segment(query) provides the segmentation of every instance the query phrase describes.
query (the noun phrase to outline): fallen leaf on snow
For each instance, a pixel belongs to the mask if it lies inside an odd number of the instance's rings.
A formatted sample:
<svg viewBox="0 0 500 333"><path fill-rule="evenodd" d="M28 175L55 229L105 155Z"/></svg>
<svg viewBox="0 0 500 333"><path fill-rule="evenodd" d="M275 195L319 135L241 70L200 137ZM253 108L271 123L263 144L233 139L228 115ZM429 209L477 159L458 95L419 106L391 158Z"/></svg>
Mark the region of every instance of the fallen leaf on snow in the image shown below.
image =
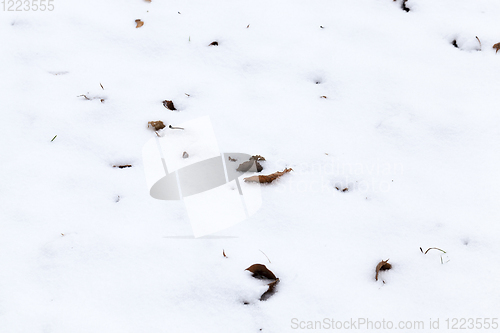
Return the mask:
<svg viewBox="0 0 500 333"><path fill-rule="evenodd" d="M244 179L245 182L251 182L266 183L270 183L276 179L293 170L292 168L287 168L283 170L285 171L280 172L276 172L272 174L268 175L263 175L253 176L245 178Z"/></svg>
<svg viewBox="0 0 500 333"><path fill-rule="evenodd" d="M251 272L253 277L259 279L266 279L275 280L277 279L273 272L270 271L265 265L259 264L256 264L252 265L245 270L247 270Z"/></svg>
<svg viewBox="0 0 500 333"><path fill-rule="evenodd" d="M143 26L144 24L144 22L139 19L137 19L135 20L136 24L136 28L139 28Z"/></svg>
<svg viewBox="0 0 500 333"><path fill-rule="evenodd" d="M160 130L166 127L162 121L160 120L156 121L152 121L148 122L148 127L150 127L152 128L156 131Z"/></svg>
<svg viewBox="0 0 500 333"><path fill-rule="evenodd" d="M213 42L208 45L210 46L217 46L220 44L216 41L213 41Z"/></svg>
<svg viewBox="0 0 500 333"><path fill-rule="evenodd" d="M174 101L169 100L165 100L162 102L164 107L168 109L173 111L176 110L177 110L174 105L173 102Z"/></svg>
<svg viewBox="0 0 500 333"><path fill-rule="evenodd" d="M500 49L500 43L497 43L493 45L493 48L497 50L496 51L495 53L497 53Z"/></svg>
<svg viewBox="0 0 500 333"><path fill-rule="evenodd" d="M383 260L377 264L376 269L376 274L375 278L377 282L378 280L378 276L380 271L390 270L392 267L393 266L389 263L388 262L389 259L385 260Z"/></svg>
<svg viewBox="0 0 500 333"><path fill-rule="evenodd" d="M276 287L280 280L278 277L276 280L268 284L269 287L267 291L262 294L260 298L260 301L265 301L276 293Z"/></svg>
<svg viewBox="0 0 500 333"><path fill-rule="evenodd" d="M240 164L237 169L237 171L245 172L250 171L255 172L260 172L264 169L263 168L260 164L260 163L255 160L250 160Z"/></svg>

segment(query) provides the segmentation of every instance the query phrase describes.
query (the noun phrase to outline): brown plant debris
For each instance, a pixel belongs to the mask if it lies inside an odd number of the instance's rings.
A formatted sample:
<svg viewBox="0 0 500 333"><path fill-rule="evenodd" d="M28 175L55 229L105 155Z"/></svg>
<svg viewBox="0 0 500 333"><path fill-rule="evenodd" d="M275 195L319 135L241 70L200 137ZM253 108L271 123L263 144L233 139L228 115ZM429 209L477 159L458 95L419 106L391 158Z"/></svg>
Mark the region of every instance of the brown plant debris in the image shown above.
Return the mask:
<svg viewBox="0 0 500 333"><path fill-rule="evenodd" d="M238 161L236 160L238 159L231 158L230 156L228 157L229 161L234 162Z"/></svg>
<svg viewBox="0 0 500 333"><path fill-rule="evenodd" d="M268 284L268 290L261 295L260 301L265 301L269 298L276 293L276 286L281 280L275 276L265 265L259 264L255 264L245 269L251 272L253 277L259 279L263 279L274 280Z"/></svg>
<svg viewBox="0 0 500 333"><path fill-rule="evenodd" d="M184 151L182 156L184 159L189 158L189 154L185 151Z"/></svg>
<svg viewBox="0 0 500 333"><path fill-rule="evenodd" d="M160 130L166 127L164 123L160 120L156 121L152 121L148 122L148 128L150 127L154 129L156 131Z"/></svg>
<svg viewBox="0 0 500 333"><path fill-rule="evenodd" d="M348 187L341 189L339 187L335 187L338 191L345 192L347 192L349 190Z"/></svg>
<svg viewBox="0 0 500 333"><path fill-rule="evenodd" d="M217 46L220 44L216 41L213 41L213 42L208 45L210 46Z"/></svg>
<svg viewBox="0 0 500 333"><path fill-rule="evenodd" d="M268 175L263 175L253 176L245 178L244 179L245 182L251 182L266 183L270 183L274 181L276 179L293 170L292 168L287 168L283 170L285 171L280 172L276 172L272 174Z"/></svg>
<svg viewBox="0 0 500 333"><path fill-rule="evenodd" d="M263 168L258 161L254 160L250 160L240 164L237 169L237 171L244 172L250 171L255 172L255 171L260 172L264 169Z"/></svg>
<svg viewBox="0 0 500 333"><path fill-rule="evenodd" d="M429 251L435 249L433 250L438 250L444 253L445 253L447 252L439 248L435 247L428 248L425 252L424 252L420 246L420 248L421 252L425 254L427 254Z"/></svg>
<svg viewBox="0 0 500 333"><path fill-rule="evenodd" d="M114 169L115 168L117 167L121 169L126 168L132 167L132 165L113 165Z"/></svg>
<svg viewBox="0 0 500 333"><path fill-rule="evenodd" d="M105 98L97 96L95 97L90 97L84 94L76 96L79 97L84 97L86 101L87 100L93 100L98 99L102 102L106 101L105 100Z"/></svg>
<svg viewBox="0 0 500 333"><path fill-rule="evenodd" d="M253 156L249 158L249 160L262 161L266 161L266 159L260 155L253 155Z"/></svg>
<svg viewBox="0 0 500 333"><path fill-rule="evenodd" d="M269 270L265 265L259 264L255 264L253 265L252 265L245 270L247 270L251 272L253 277L259 279L265 279L276 280L277 278L274 274L274 273Z"/></svg>
<svg viewBox="0 0 500 333"><path fill-rule="evenodd" d="M224 258L228 258L226 254L225 253L224 249L223 248L223 253L222 253Z"/></svg>
<svg viewBox="0 0 500 333"><path fill-rule="evenodd" d="M479 46L479 51L481 51L482 47L482 45L480 40L477 35L476 38L478 40Z"/></svg>
<svg viewBox="0 0 500 333"><path fill-rule="evenodd" d="M268 290L261 295L260 300L261 301L265 301L276 293L276 287L280 280L278 277L276 280L268 284Z"/></svg>
<svg viewBox="0 0 500 333"><path fill-rule="evenodd" d="M496 51L495 53L497 53L500 49L500 43L497 43L493 45L493 48L497 50Z"/></svg>
<svg viewBox="0 0 500 333"><path fill-rule="evenodd" d="M147 2L151 3L152 0L144 0Z"/></svg>
<svg viewBox="0 0 500 333"><path fill-rule="evenodd" d="M87 100L91 100L91 98L87 97L87 96L83 94L76 97L83 97Z"/></svg>
<svg viewBox="0 0 500 333"><path fill-rule="evenodd" d="M320 98L327 99L327 96L323 96L325 95L321 96L320 97Z"/></svg>
<svg viewBox="0 0 500 333"><path fill-rule="evenodd" d="M170 130L171 129L176 129L183 130L185 129L181 127L177 127L175 126L169 125Z"/></svg>
<svg viewBox="0 0 500 333"><path fill-rule="evenodd" d="M100 85L102 89L103 91L104 89L104 88L102 84L100 82Z"/></svg>
<svg viewBox="0 0 500 333"><path fill-rule="evenodd" d="M404 11L409 12L410 10L411 9L407 7L406 4L408 0L403 0L402 3L401 7Z"/></svg>
<svg viewBox="0 0 500 333"><path fill-rule="evenodd" d="M144 24L144 22L139 19L137 19L135 20L136 24L136 28L139 28L143 26Z"/></svg>
<svg viewBox="0 0 500 333"><path fill-rule="evenodd" d="M164 107L168 109L173 111L177 110L174 105L172 101L170 100L165 100L162 102Z"/></svg>
<svg viewBox="0 0 500 333"><path fill-rule="evenodd" d="M376 269L376 274L375 278L377 282L378 280L378 276L380 271L390 270L392 267L393 266L389 263L388 262L389 259L385 260L383 260L377 264Z"/></svg>
<svg viewBox="0 0 500 333"><path fill-rule="evenodd" d="M456 39L452 41L452 45L456 48L460 48L459 47L457 43L457 40Z"/></svg>

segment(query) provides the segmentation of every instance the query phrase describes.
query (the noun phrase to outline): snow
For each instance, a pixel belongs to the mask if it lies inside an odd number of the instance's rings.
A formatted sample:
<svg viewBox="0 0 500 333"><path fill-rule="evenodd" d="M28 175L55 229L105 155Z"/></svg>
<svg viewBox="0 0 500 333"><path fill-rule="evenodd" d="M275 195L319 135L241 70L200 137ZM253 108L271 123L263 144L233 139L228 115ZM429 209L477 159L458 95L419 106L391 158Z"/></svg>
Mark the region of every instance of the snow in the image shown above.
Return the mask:
<svg viewBox="0 0 500 333"><path fill-rule="evenodd" d="M90 1L80 2L54 2L54 11L0 11L0 131L2 135L0 177L0 332L82 332L294 332L292 318L301 321L367 319L374 321L423 321L428 332L430 319L440 319L440 331L447 331L446 318L497 318L500 305L499 159L500 119L496 102L500 86L500 57L491 46L500 41L500 3L483 0L408 0L409 13L402 10L400 1L383 0L335 1L151 1ZM261 185L262 208L247 220L210 236L194 239L184 202L156 200L149 196L141 149L155 135L146 124L157 119L174 126L209 115L220 151L263 155L264 175L290 167L295 170L269 185ZM255 263L264 264L280 278L277 293L266 301L258 301L267 284L254 278L244 269ZM386 258L394 267L375 281L375 265ZM161 105L164 99L172 100L179 111L170 111ZM135 19L144 20L144 26L135 29ZM422 254L419 248L443 248ZM129 163L132 168L112 168Z"/></svg>

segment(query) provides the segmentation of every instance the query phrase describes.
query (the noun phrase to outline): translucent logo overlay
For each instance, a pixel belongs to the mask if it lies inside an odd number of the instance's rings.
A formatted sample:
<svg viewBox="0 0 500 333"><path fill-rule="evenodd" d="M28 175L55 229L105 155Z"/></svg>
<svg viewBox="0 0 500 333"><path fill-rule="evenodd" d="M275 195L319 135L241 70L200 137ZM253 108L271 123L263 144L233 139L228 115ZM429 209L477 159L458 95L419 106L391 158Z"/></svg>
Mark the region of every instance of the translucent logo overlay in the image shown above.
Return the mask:
<svg viewBox="0 0 500 333"><path fill-rule="evenodd" d="M237 171L240 164L249 160L252 155L241 153L220 153L210 118L206 116L180 124L176 129L165 128L161 136L152 138L143 146L143 158L147 184L151 196L156 199L163 200L180 200L184 202L195 238L200 237L220 231L243 221L258 211L262 204L260 188L259 184L243 182L243 178L251 176L256 170L255 161L253 166L245 172Z"/></svg>

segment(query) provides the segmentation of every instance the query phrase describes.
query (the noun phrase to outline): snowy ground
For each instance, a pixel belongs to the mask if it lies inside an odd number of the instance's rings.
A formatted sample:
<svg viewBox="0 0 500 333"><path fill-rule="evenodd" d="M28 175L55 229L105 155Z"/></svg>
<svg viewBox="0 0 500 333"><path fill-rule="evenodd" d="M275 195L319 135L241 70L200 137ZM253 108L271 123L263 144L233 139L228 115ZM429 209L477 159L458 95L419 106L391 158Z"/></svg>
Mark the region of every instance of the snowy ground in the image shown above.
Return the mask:
<svg viewBox="0 0 500 333"><path fill-rule="evenodd" d="M408 0L409 13L391 0L327 1L234 1L105 1L65 2L55 0L53 11L0 11L0 162L0 332L58 333L95 332L111 333L202 332L297 332L311 321L386 320L394 323L424 321L423 331L430 331L430 321L439 320L440 331L452 330L453 318L475 319L468 331L487 331L476 324L500 317L499 169L500 117L497 104L500 87L500 57L491 46L500 41L500 2L484 0ZM210 115L221 151L260 154L266 158L263 175L290 167L295 170L262 189L263 205L259 212L244 222L201 240L182 236L193 235L182 201L158 201L149 196L142 161L142 146L155 134L147 128L148 121L159 120L172 125ZM277 293L266 301L257 300L267 287L243 269L255 263L264 264L281 279ZM387 258L394 267L374 280L376 263ZM166 110L160 101L173 100L178 111ZM419 248L437 247L446 251L431 250L424 256ZM141 19L145 25L137 29L135 19ZM122 164L132 164L132 168L112 168ZM346 193L334 189L348 187Z"/></svg>

